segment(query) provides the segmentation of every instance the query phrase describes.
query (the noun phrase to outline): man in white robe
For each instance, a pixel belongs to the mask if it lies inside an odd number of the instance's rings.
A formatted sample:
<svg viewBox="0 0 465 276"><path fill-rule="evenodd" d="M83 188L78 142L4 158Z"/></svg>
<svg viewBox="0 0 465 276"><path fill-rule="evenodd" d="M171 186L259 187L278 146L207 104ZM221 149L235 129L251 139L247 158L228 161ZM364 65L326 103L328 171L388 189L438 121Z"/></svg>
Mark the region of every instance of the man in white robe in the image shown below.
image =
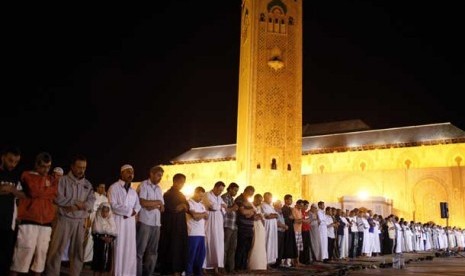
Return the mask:
<svg viewBox="0 0 465 276"><path fill-rule="evenodd" d="M394 223L396 229L395 236L396 234L395 244L396 242L394 252L397 253L402 253L402 249L403 239L402 229L399 223L399 219L396 215L394 218Z"/></svg>
<svg viewBox="0 0 465 276"><path fill-rule="evenodd" d="M332 221L328 223L325 212L325 207L324 202L320 201L319 203L318 201L318 213L317 213L319 221L320 244L320 248L321 260L324 261L328 260L328 224L333 222Z"/></svg>
<svg viewBox="0 0 465 276"><path fill-rule="evenodd" d="M115 241L114 275L136 275L137 271L136 233L136 221L135 217L141 208L139 201L139 198L135 190L131 188L131 183L134 177L134 170L132 166L127 164L122 166L120 171L121 173L120 178L121 179L111 185L108 191L108 198L114 215L117 231L118 238Z"/></svg>
<svg viewBox="0 0 465 276"><path fill-rule="evenodd" d="M267 191L264 195L264 201L261 205L262 212L264 215L265 221L264 225L266 233L266 246L267 264L274 264L278 256L278 232L277 219L278 215L276 211L272 205L272 194Z"/></svg>
<svg viewBox="0 0 465 276"><path fill-rule="evenodd" d="M319 226L318 209L316 204L311 204L309 215L310 223L311 227L310 232L310 236L312 248L312 252L313 260L316 261L322 261L321 256L321 247L320 243L321 241L320 239Z"/></svg>
<svg viewBox="0 0 465 276"><path fill-rule="evenodd" d="M205 236L206 240L206 262L205 264L206 268L213 268L216 274L224 269L224 239L223 216L225 211L226 205L221 196L226 185L221 181L217 181L212 190L204 195L203 202L208 213L208 217L205 228L206 234Z"/></svg>
<svg viewBox="0 0 465 276"><path fill-rule="evenodd" d="M363 224L363 236L362 251L362 255L371 257L372 237L372 236L369 231L370 227L370 225L368 221L369 215L368 213L362 211L362 215L361 219Z"/></svg>

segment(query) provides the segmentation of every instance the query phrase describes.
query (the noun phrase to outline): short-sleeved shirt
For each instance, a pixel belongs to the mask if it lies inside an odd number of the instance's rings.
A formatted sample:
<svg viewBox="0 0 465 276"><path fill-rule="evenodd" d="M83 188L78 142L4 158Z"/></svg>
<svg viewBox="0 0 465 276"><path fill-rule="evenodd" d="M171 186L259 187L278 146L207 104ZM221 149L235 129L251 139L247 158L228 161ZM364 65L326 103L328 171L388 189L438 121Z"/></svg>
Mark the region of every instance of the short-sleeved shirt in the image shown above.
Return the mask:
<svg viewBox="0 0 465 276"><path fill-rule="evenodd" d="M186 217L188 233L188 236L205 236L205 219L195 220L191 214L190 213L186 213ZM197 202L193 199L189 199L188 202L190 210L191 211L197 213L201 213L206 212L206 208L202 202Z"/></svg>
<svg viewBox="0 0 465 276"><path fill-rule="evenodd" d="M254 217L253 216L249 218L246 217L240 213L240 210L237 210L237 223L238 229L242 231L246 231L247 233L251 232L253 234ZM247 204L247 200L243 194L242 194L236 198L235 201L239 208L243 206L248 205L244 208L248 209L252 209L254 208L250 205L252 204Z"/></svg>
<svg viewBox="0 0 465 276"><path fill-rule="evenodd" d="M234 211L230 211L232 212L226 212L225 216L224 217L224 228L228 228L233 230L237 229L236 220L236 212ZM226 204L228 208L232 207L234 204L234 198L230 195L227 193L226 193L221 196L223 200Z"/></svg>
<svg viewBox="0 0 465 276"><path fill-rule="evenodd" d="M140 199L151 200L160 200L164 204L163 194L162 190L159 185L153 183L148 179L142 182L138 188L138 194ZM139 213L139 222L143 223L150 226L161 226L161 214L159 209L148 210L142 207Z"/></svg>

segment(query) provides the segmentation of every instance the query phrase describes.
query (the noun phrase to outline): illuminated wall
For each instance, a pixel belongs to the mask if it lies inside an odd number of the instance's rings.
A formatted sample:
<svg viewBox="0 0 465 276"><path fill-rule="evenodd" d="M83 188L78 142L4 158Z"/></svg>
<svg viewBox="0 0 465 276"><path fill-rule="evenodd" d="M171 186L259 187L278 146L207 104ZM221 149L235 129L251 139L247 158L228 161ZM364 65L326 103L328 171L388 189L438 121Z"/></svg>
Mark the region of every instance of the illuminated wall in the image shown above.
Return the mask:
<svg viewBox="0 0 465 276"><path fill-rule="evenodd" d="M357 196L363 193L367 196L381 196L392 201L394 213L408 220L414 219L423 222L432 220L437 223L445 225L447 220L440 218L439 202L448 202L450 215L449 225L460 225L465 226L465 171L464 166L465 158L465 144L450 144L404 148L399 148L312 155L303 156L302 165L303 176L302 192L303 196L312 201L340 202L343 196Z"/></svg>
<svg viewBox="0 0 465 276"><path fill-rule="evenodd" d="M207 191L211 190L217 181L223 181L228 185L229 183L237 180L236 167L236 161L223 161L221 162L211 162L163 166L164 171L165 170L163 178L161 182L161 186L164 192L172 185L172 178L177 173L183 173L186 177L186 182L185 186L182 190L186 196L191 196L196 186L203 186Z"/></svg>
<svg viewBox="0 0 465 276"><path fill-rule="evenodd" d="M187 184L184 191L188 196L195 186L203 186L206 190L210 190L215 182L220 180L228 184L234 181L240 185L240 192L247 185L251 184L256 187L256 193L272 192L275 199L282 199L285 194L289 193L293 195L295 199L302 197L312 202L324 201L332 205L341 205L342 197L355 197L361 194L370 197L383 197L392 202L392 209L394 213L406 219L424 222L432 220L437 223L445 225L447 220L440 218L439 202L448 202L450 215L449 225L460 225L465 227L465 143L402 148L398 148L311 155L302 155L302 185L297 185L282 183L277 187L269 185L282 172L271 170L260 170L255 173L262 174L257 177L266 181L246 183L240 181L236 173L236 162L232 161L200 163L164 166L165 172L162 185L165 190L171 186L171 178L176 172L184 173L187 177ZM364 206L362 199L358 205Z"/></svg>

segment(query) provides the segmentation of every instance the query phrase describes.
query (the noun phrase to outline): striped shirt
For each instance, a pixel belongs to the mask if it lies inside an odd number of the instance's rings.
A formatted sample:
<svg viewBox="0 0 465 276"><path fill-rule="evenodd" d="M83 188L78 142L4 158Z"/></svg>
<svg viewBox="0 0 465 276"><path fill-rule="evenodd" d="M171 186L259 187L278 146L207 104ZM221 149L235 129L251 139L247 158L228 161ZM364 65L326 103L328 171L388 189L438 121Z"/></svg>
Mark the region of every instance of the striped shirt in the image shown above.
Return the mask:
<svg viewBox="0 0 465 276"><path fill-rule="evenodd" d="M228 228L233 230L237 229L236 218L236 212L234 211L227 211L224 217L224 228ZM224 202L226 203L227 207L227 208L231 208L234 204L234 198L230 195L227 193L226 193L221 196Z"/></svg>

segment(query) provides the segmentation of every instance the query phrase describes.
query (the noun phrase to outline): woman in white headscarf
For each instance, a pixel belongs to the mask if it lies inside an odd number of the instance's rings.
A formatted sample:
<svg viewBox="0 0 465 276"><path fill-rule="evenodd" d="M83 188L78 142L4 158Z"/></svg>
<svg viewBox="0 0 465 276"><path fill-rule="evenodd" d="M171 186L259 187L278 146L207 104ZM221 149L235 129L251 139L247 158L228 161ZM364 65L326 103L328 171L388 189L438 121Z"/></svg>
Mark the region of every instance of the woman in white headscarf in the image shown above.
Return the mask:
<svg viewBox="0 0 465 276"><path fill-rule="evenodd" d="M104 202L99 205L92 227L92 233L94 241L93 254L92 269L95 276L106 275L111 271L113 259L113 244L117 234L116 225L111 210L110 204L108 202Z"/></svg>

